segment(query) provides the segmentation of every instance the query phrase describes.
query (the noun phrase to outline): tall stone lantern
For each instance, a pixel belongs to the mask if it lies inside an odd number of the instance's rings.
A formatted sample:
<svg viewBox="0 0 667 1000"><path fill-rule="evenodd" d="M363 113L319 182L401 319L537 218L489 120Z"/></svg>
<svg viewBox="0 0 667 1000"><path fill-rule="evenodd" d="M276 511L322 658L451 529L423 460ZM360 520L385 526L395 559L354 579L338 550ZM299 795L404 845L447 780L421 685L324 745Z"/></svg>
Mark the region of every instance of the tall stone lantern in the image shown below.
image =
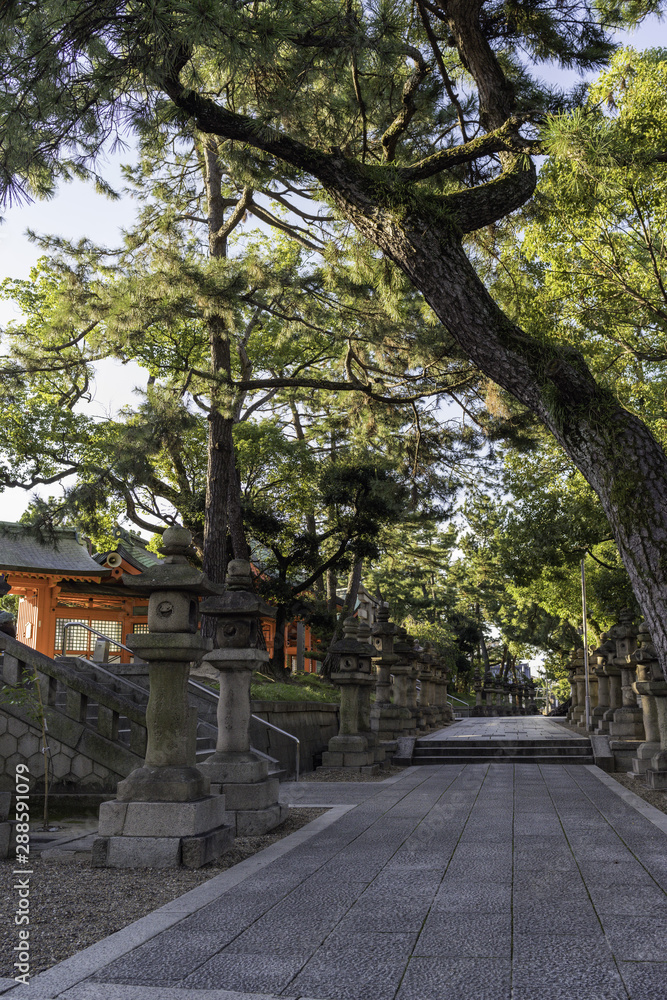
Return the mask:
<svg viewBox="0 0 667 1000"><path fill-rule="evenodd" d="M357 619L357 638L358 642L369 647L363 658L370 657L373 684L363 684L359 690L359 733L366 737L369 749L373 749L374 757L374 762L382 766L387 766L386 759L386 749L381 745L376 731L371 726L371 698L372 692L376 686L376 676L373 670L373 656L374 648L372 643L371 628L367 621L363 619Z"/></svg>
<svg viewBox="0 0 667 1000"><path fill-rule="evenodd" d="M421 670L421 663L420 656L423 651L417 640L411 635L406 632L406 641L410 648L409 658L411 667L408 677L407 692L407 706L414 720L415 735L419 735L421 731L420 724L419 696L418 692L418 683ZM419 682L419 689L421 685Z"/></svg>
<svg viewBox="0 0 667 1000"><path fill-rule="evenodd" d="M600 637L600 645L592 652L592 658L596 665L592 667L598 679L598 702L592 713L594 729L601 734L609 733L609 719L607 715L610 709L610 685L611 677L607 670L607 660L615 655L616 648L614 643L608 637L607 633L602 633ZM620 702L613 707L620 707Z"/></svg>
<svg viewBox="0 0 667 1000"><path fill-rule="evenodd" d="M371 646L367 643L360 643L357 638L357 624L353 616L345 619L343 639L332 645L332 650L337 656L337 666L330 679L341 688L340 722L338 735L329 740L328 749L323 755L323 769L336 768L345 768L355 772L370 774L378 771L373 749L369 747L367 737L359 731L360 703L360 688L375 686L371 665Z"/></svg>
<svg viewBox="0 0 667 1000"><path fill-rule="evenodd" d="M573 651L572 657L565 667L568 673L568 680L570 684L571 692L571 703L566 718L567 722L572 725L576 725L577 719L577 711L579 707L578 702L578 693L576 681L576 673L578 668L578 664L576 651Z"/></svg>
<svg viewBox="0 0 667 1000"><path fill-rule="evenodd" d="M236 834L246 836L261 835L281 823L287 814L287 807L279 804L279 779L268 775L268 762L251 751L250 736L251 705L250 692L252 672L262 668L269 661L261 625L261 616L272 616L272 610L253 590L250 562L233 559L228 566L225 592L202 603L201 611L216 620L215 648L205 656L204 662L215 669L219 678L220 694L217 711L218 733L215 752L197 767L210 782L212 791L224 794L228 809L235 820Z"/></svg>
<svg viewBox="0 0 667 1000"><path fill-rule="evenodd" d="M650 760L649 765L644 771L644 778L649 787L655 790L667 791L667 685L659 663L656 650L651 641L646 624L642 624L637 638L640 644L639 648L634 655L643 666L643 670L638 672L637 688L641 695L650 695L654 698L659 738L659 747Z"/></svg>
<svg viewBox="0 0 667 1000"><path fill-rule="evenodd" d="M371 629L372 658L377 668L376 691L376 698L371 710L371 730L377 734L379 741L393 741L398 731L402 732L402 719L399 707L391 703L391 677L392 669L399 659L393 650L396 626L389 621L389 606L383 603L377 610L376 621Z"/></svg>
<svg viewBox="0 0 667 1000"><path fill-rule="evenodd" d="M452 707L448 700L448 689L449 673L447 664L442 654L437 657L439 668L439 685L438 702L440 709L440 722L447 723L454 721L454 716Z"/></svg>
<svg viewBox="0 0 667 1000"><path fill-rule="evenodd" d="M653 692L659 688L660 680L667 689L646 623L641 623L637 637L639 647L632 653L630 658L636 665L636 679L633 686L642 706L645 741L639 745L632 760L633 774L643 775L652 765L652 760L661 750L661 737L658 712L658 700Z"/></svg>
<svg viewBox="0 0 667 1000"><path fill-rule="evenodd" d="M413 736L417 734L415 713L411 708L412 666L412 656L413 652L412 643L408 641L407 632L403 627L398 627L397 632L397 637L394 643L394 652L397 658L392 668L392 673L394 677L394 701L401 711L402 728L396 735L403 736Z"/></svg>
<svg viewBox="0 0 667 1000"><path fill-rule="evenodd" d="M485 715L486 701L486 694L483 685L483 680L478 668L476 665L473 677L473 687L475 694L475 704L470 711L470 715L476 717L482 717Z"/></svg>
<svg viewBox="0 0 667 1000"><path fill-rule="evenodd" d="M576 649L576 651L573 661L575 668L575 674L574 678L576 683L577 699L577 704L574 713L573 723L581 728L586 726L586 683L584 653L583 648Z"/></svg>
<svg viewBox="0 0 667 1000"><path fill-rule="evenodd" d="M195 768L196 715L188 704L187 687L191 663L198 661L211 644L198 633L198 597L216 592L204 574L189 564L188 557L194 554L189 530L171 527L164 532L161 550L166 558L139 575L124 574L125 587L148 596L148 633L129 636L129 648L149 664L150 690L146 714L147 744L145 763L118 784L117 799L100 805L99 834L93 849L93 864L98 867L175 867L181 864L198 868L230 848L234 834L227 821L224 797L209 794L209 781Z"/></svg>
<svg viewBox="0 0 667 1000"><path fill-rule="evenodd" d="M626 609L619 614L620 622L609 630L609 636L616 644L616 655L612 662L621 669L622 706L614 711L613 720L610 724L610 735L614 737L643 740L645 736L643 724L643 713L637 702L637 696L633 686L635 678L635 664L631 657L637 647L636 639L639 628L632 623L632 612Z"/></svg>

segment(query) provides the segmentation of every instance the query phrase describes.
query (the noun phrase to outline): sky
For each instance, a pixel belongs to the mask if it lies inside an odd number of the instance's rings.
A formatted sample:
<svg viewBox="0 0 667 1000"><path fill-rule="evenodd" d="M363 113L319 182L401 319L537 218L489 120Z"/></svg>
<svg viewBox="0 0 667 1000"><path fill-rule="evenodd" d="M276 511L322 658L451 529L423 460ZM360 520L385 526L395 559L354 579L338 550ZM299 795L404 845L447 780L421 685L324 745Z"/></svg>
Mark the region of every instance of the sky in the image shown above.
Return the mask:
<svg viewBox="0 0 667 1000"><path fill-rule="evenodd" d="M98 243L114 246L119 245L121 228L131 226L137 206L130 196L124 196L117 202L96 193L92 186L77 180L62 186L52 200L11 207L5 210L0 228L0 278L26 278L41 254L40 248L28 239L26 231L30 229L42 234L56 234L74 240L87 236ZM98 365L93 401L88 412L101 417L117 411L123 406L136 401L135 388L145 386L147 375L137 364L124 365L110 360ZM636 48L667 46L667 22L651 17L634 33L626 33L619 39ZM19 488L0 493L0 520L17 520L29 504L31 496ZM120 165L132 160L131 149L110 157L100 171L111 184L120 188L122 184ZM579 79L576 73L563 71L557 67L542 65L538 71L540 78L569 87ZM10 304L0 301L0 326L18 315Z"/></svg>

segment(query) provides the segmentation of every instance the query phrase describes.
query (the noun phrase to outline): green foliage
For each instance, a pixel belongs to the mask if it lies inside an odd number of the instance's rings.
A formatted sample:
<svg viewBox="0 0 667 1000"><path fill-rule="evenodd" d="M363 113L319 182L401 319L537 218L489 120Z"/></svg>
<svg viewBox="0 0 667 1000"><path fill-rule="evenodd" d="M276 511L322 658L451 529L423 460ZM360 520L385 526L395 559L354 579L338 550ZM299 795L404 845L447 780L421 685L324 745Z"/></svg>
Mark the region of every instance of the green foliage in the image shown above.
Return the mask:
<svg viewBox="0 0 667 1000"><path fill-rule="evenodd" d="M252 700L279 701L289 702L296 701L339 704L340 700L340 688L325 681L314 674L292 675L290 682L283 682L277 681L273 683L263 682L256 680L251 684L251 696Z"/></svg>

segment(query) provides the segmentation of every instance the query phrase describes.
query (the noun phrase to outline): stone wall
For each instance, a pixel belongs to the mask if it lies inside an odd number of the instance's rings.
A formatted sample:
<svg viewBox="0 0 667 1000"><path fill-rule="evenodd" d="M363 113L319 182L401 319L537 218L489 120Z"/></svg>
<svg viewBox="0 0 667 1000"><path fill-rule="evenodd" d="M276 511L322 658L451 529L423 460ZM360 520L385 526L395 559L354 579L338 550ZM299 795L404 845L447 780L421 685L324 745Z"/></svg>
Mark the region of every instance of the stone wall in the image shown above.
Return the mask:
<svg viewBox="0 0 667 1000"><path fill-rule="evenodd" d="M314 770L314 756L326 750L328 742L338 731L338 705L333 703L252 701L252 713L300 739L301 772L305 773ZM252 746L278 759L289 777L293 776L295 761L295 742L252 719L250 731Z"/></svg>
<svg viewBox="0 0 667 1000"><path fill-rule="evenodd" d="M137 763L137 759L124 747L97 738L93 754L92 734L86 734L87 752L81 752L82 727L60 718L47 710L50 719L48 744L51 751L51 787L54 792L115 792L116 785ZM325 750L329 739L338 732L338 706L334 704L294 702L252 702L253 713L301 739L301 772L313 771L313 757ZM27 763L30 768L31 788L43 787L43 760L40 731L25 716L21 708L7 706L0 709L0 790L13 790L16 763ZM279 760L288 777L293 777L295 761L295 742L252 719L251 724L251 741L253 746ZM56 738L53 731L58 729L69 722L79 739L66 740ZM110 756L115 767L104 766L101 750L109 763Z"/></svg>
<svg viewBox="0 0 667 1000"><path fill-rule="evenodd" d="M110 744L108 749L115 762L121 765L122 771L113 770L91 755L57 738L49 731L48 742L50 752L49 771L50 787L54 792L73 791L100 792L114 792L118 781L125 776L126 769L134 764L133 755L120 753ZM29 780L31 789L43 788L45 755L41 752L41 733L29 720L16 714L16 709L3 708L0 712L0 791L13 791L15 784L15 768L18 763L27 763L30 769Z"/></svg>

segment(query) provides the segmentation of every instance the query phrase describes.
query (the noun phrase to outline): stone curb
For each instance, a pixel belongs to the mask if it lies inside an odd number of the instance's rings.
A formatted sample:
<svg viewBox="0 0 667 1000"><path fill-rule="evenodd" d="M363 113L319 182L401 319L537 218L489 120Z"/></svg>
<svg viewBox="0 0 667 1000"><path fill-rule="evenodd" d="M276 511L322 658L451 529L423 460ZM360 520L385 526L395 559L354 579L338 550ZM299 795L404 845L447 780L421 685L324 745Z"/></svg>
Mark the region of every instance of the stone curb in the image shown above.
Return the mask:
<svg viewBox="0 0 667 1000"><path fill-rule="evenodd" d="M38 975L26 986L11 980L0 980L0 995L16 1000L54 1000L66 993L68 1000L112 1000L111 990L126 990L117 994L117 1000L171 1000L184 1000L189 997L199 1000L272 1000L271 996L225 991L208 991L181 989L171 991L163 988L119 987L103 983L79 985L109 963L123 956L229 891L245 879L327 828L357 805L327 805L328 812L286 837L127 926Z"/></svg>
<svg viewBox="0 0 667 1000"><path fill-rule="evenodd" d="M595 765L585 765L586 769L593 774L604 784L613 791L627 803L667 835L667 814L663 813L630 790L626 788Z"/></svg>

